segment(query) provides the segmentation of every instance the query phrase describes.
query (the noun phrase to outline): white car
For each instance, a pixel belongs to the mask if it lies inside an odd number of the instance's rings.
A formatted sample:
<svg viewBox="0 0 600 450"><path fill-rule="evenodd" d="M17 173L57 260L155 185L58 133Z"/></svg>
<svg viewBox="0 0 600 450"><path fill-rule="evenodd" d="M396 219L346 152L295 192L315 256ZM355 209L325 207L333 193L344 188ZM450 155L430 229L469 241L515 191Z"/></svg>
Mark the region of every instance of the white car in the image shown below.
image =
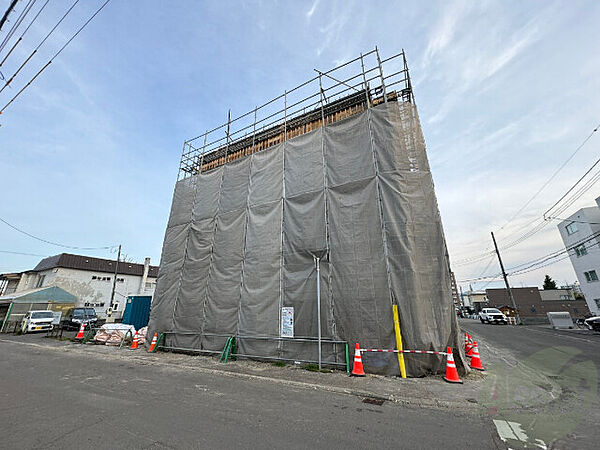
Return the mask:
<svg viewBox="0 0 600 450"><path fill-rule="evenodd" d="M507 317L499 310L495 308L483 308L479 315L480 321L483 323L502 323L506 325L508 321Z"/></svg>
<svg viewBox="0 0 600 450"><path fill-rule="evenodd" d="M53 326L54 315L52 311L46 310L36 310L27 312L22 320L21 324L21 328L24 333L35 331L44 331L51 330Z"/></svg>

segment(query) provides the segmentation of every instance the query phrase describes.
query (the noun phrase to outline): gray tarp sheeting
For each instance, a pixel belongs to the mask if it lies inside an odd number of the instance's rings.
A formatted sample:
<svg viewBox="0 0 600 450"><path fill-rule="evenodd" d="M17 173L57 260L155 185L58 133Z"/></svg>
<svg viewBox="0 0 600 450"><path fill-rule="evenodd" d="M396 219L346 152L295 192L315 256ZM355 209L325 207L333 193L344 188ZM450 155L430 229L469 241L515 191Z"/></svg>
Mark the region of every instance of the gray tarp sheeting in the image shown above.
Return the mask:
<svg viewBox="0 0 600 450"><path fill-rule="evenodd" d="M169 331L166 344L172 347L221 351L227 336L238 335L239 352L250 355L305 360L317 360L317 346L313 342L278 340L281 328L281 307L294 307L294 336L315 338L317 334L316 275L314 256L321 257L321 317L323 338L361 344L365 348L395 349L392 303L398 304L404 345L407 349L444 350L447 345L459 349L459 331L452 300L444 236L416 108L410 103L388 102L268 149L177 183L164 243L158 281L151 312L150 331ZM419 376L444 369L444 360L436 356L410 355L406 357L408 375ZM392 375L399 372L395 354L363 354L366 371ZM323 345L323 361L344 361L343 346ZM461 355L456 355L459 368L465 364Z"/></svg>

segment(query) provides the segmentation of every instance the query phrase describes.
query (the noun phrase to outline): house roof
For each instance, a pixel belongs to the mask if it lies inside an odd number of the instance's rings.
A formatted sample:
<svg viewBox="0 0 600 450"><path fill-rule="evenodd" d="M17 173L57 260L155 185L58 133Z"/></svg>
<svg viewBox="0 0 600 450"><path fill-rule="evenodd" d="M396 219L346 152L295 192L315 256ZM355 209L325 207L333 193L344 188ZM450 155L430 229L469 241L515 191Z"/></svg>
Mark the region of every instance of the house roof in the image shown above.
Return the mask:
<svg viewBox="0 0 600 450"><path fill-rule="evenodd" d="M55 268L66 268L99 272L114 273L116 261L105 259L65 253L61 253L41 260L31 272L37 272ZM125 275L134 275L143 276L144 264L123 262L119 262L118 269L118 274ZM158 266L149 266L149 277L156 278L158 273Z"/></svg>
<svg viewBox="0 0 600 450"><path fill-rule="evenodd" d="M6 295L0 297L0 302L7 303L44 303L48 302L61 303L77 303L77 298L76 296L61 288L54 286L44 287L35 289L31 289L17 292Z"/></svg>

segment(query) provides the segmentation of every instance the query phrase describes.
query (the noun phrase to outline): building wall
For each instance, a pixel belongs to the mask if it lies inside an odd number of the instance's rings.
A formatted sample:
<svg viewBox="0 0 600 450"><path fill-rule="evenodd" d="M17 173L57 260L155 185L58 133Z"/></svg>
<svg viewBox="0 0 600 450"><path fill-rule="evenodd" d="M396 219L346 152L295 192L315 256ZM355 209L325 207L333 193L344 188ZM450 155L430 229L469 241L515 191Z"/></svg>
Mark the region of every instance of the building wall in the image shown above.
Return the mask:
<svg viewBox="0 0 600 450"><path fill-rule="evenodd" d="M586 255L578 255L575 250L569 250L570 259L590 311L595 315L600 314L600 281L587 281L584 272L595 270L600 280L600 238L596 238L584 244L587 251ZM576 243L587 239L592 235L600 232L600 208L596 207L583 208L558 225L558 228L566 248L572 248ZM571 223L575 223L577 231L571 234L568 233L567 228Z"/></svg>
<svg viewBox="0 0 600 450"><path fill-rule="evenodd" d="M548 300L542 300L541 291L536 287L525 287L523 288L511 288L513 295L519 314L523 318L538 318L547 321L547 312L569 312L574 318L583 316L589 312L585 300L550 300L556 296L544 294ZM489 299L489 307L499 308L502 306L510 306L511 302L508 295L507 290L503 289L487 289L486 292Z"/></svg>
<svg viewBox="0 0 600 450"><path fill-rule="evenodd" d="M77 306L87 306L94 307L99 317L105 317L107 308L109 307L114 274L65 268L53 268L47 270L28 274L26 282L19 286L19 290L33 289L38 287L55 286L61 287L78 298ZM132 275L124 275L118 274L113 307L116 311L112 316L118 318L122 317L127 296L140 294L140 287L142 280L142 276ZM146 284L141 291L141 295L153 295L156 284L156 278L148 277Z"/></svg>
<svg viewBox="0 0 600 450"><path fill-rule="evenodd" d="M547 290L541 290L539 291L542 301L574 301L575 299L572 290L568 289L551 289Z"/></svg>

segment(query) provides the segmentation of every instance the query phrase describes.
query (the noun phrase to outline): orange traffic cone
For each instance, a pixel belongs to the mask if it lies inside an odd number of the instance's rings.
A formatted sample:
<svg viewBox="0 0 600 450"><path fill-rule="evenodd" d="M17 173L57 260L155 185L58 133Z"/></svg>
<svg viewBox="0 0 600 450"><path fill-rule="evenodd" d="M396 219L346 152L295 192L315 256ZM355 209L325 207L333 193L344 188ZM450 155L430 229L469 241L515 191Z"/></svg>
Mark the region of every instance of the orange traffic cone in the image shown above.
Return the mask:
<svg viewBox="0 0 600 450"><path fill-rule="evenodd" d="M131 345L130 349L137 349L139 345L138 331L137 330L133 339L132 345Z"/></svg>
<svg viewBox="0 0 600 450"><path fill-rule="evenodd" d="M481 370L481 371L485 370L482 365L477 346L477 342L473 342L473 350L471 359L470 366L472 369Z"/></svg>
<svg viewBox="0 0 600 450"><path fill-rule="evenodd" d="M157 333L155 332L151 342L151 344L149 348L148 352L153 352L157 342Z"/></svg>
<svg viewBox="0 0 600 450"><path fill-rule="evenodd" d="M82 322L78 333L75 338L76 339L83 339L84 337L85 324L83 323Z"/></svg>
<svg viewBox="0 0 600 450"><path fill-rule="evenodd" d="M354 360L353 369L351 375L354 376L361 376L361 377L365 376L365 373L363 367L359 343L356 343Z"/></svg>
<svg viewBox="0 0 600 450"><path fill-rule="evenodd" d="M463 383L460 379L457 371L453 356L452 350L449 346L447 349L447 358L446 375L444 378L445 381L452 383L458 383L462 384Z"/></svg>
<svg viewBox="0 0 600 450"><path fill-rule="evenodd" d="M471 357L473 353L473 341L471 336L470 335L466 335L468 336L468 341L465 346L465 350L466 356Z"/></svg>

